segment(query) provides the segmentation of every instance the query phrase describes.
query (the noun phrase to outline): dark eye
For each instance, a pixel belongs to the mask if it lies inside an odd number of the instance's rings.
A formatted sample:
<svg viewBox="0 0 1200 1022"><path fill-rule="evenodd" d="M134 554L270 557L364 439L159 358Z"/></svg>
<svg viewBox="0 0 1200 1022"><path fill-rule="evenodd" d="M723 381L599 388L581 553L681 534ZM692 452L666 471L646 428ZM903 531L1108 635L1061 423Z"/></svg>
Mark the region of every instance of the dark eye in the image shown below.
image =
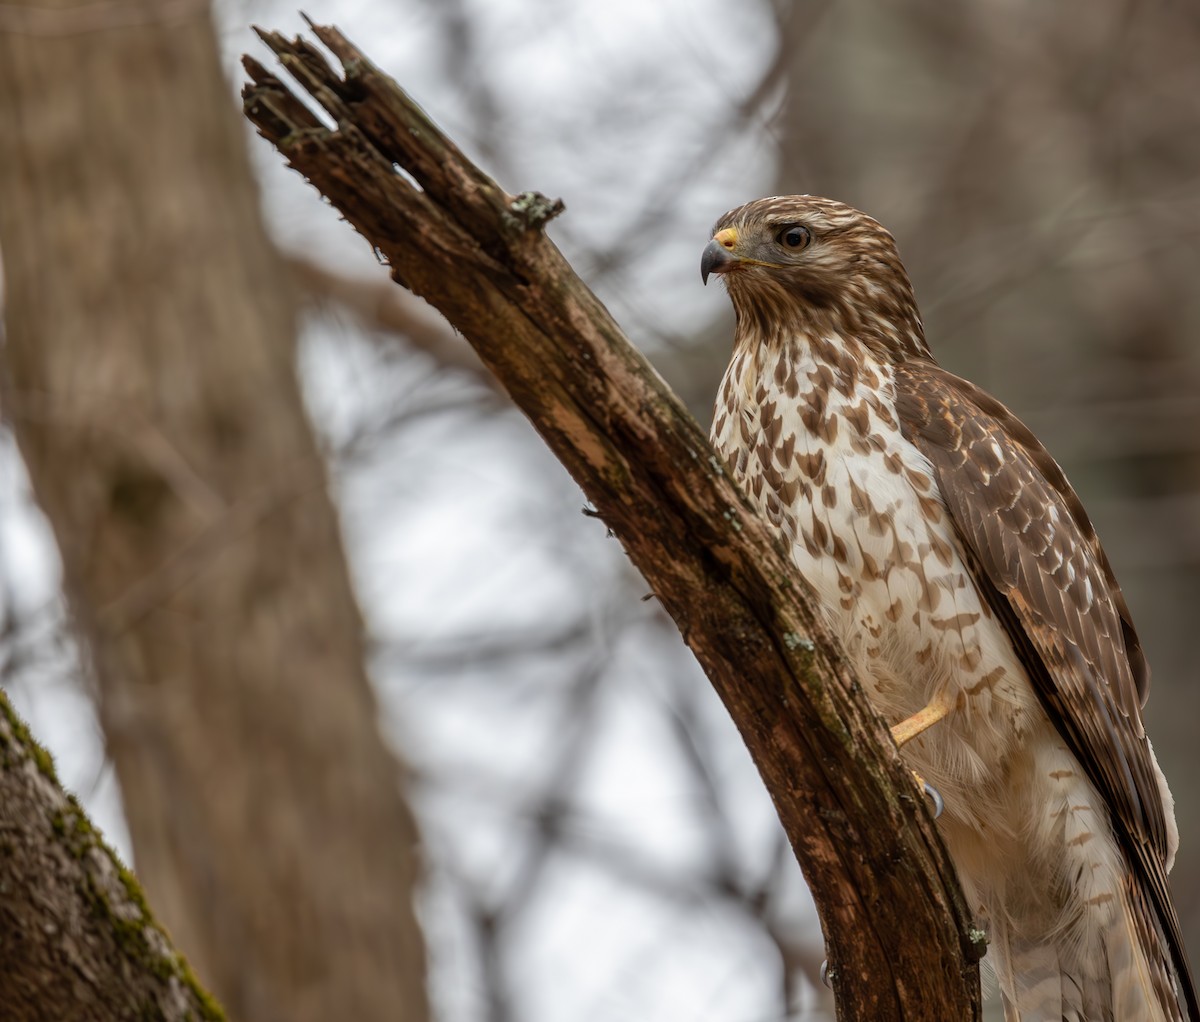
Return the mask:
<svg viewBox="0 0 1200 1022"><path fill-rule="evenodd" d="M808 245L811 239L811 233L804 225L793 224L782 227L776 235L777 242L786 248L797 250L802 249Z"/></svg>

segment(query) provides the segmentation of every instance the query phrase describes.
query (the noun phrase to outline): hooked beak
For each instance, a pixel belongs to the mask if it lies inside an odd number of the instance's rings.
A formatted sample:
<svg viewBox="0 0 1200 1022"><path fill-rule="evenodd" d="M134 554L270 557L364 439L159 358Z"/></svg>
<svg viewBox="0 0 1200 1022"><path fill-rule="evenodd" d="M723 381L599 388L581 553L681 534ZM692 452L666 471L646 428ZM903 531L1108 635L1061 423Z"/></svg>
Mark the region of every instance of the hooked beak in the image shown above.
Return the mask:
<svg viewBox="0 0 1200 1022"><path fill-rule="evenodd" d="M736 251L738 237L736 229L731 227L718 231L703 250L701 264L702 281L705 285L711 273L723 274L736 266L741 260Z"/></svg>

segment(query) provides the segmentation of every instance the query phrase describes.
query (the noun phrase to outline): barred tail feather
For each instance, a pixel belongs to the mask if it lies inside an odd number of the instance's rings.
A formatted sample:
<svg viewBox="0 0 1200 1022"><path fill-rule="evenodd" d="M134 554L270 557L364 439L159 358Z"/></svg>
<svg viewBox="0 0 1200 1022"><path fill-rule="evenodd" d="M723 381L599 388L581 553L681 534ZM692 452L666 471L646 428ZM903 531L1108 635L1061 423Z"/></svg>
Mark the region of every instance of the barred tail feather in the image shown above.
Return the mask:
<svg viewBox="0 0 1200 1022"><path fill-rule="evenodd" d="M1001 978L1006 1022L1082 1022L1085 1018L1083 992L1075 978L1067 973L1055 943L1036 943L1018 938L1005 949L1009 975ZM1106 1017L1097 1015L1097 1022Z"/></svg>
<svg viewBox="0 0 1200 1022"><path fill-rule="evenodd" d="M1196 1022L1184 1007L1185 1003L1158 920L1144 893L1130 873L1124 890L1122 923L1124 930L1124 947L1129 950L1118 967L1111 950L1110 960L1113 964L1113 993L1118 1019L1145 1017L1166 1022ZM1190 983L1190 977L1184 977L1181 982Z"/></svg>
<svg viewBox="0 0 1200 1022"><path fill-rule="evenodd" d="M1143 942L1146 932L1154 932L1153 923L1136 896L1122 898L1121 911L1099 931L1099 947L1085 947L1069 927L1040 940L1017 936L1002 929L993 933L989 956L1001 989L1006 1022L1185 1022L1186 1018L1179 1004L1168 964L1156 950L1148 956Z"/></svg>
<svg viewBox="0 0 1200 1022"><path fill-rule="evenodd" d="M1041 808L1025 818L1012 847L974 876L978 900L991 932L988 957L999 982L1007 1022L1200 1022L1187 1016L1176 991L1170 946L1138 871L1130 865L1114 831L1108 808L1065 744L1042 743L1029 775L1016 781L1030 786L1022 803Z"/></svg>

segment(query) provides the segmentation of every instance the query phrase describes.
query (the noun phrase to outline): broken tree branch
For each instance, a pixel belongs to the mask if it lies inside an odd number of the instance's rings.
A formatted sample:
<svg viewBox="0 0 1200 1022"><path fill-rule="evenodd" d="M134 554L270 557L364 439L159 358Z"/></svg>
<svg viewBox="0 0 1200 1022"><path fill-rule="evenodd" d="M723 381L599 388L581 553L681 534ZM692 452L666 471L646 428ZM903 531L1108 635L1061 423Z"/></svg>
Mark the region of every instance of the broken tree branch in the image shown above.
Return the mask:
<svg viewBox="0 0 1200 1022"><path fill-rule="evenodd" d="M406 94L333 27L311 26L342 66L337 71L313 45L266 31L259 35L335 126L328 126L258 62L246 57L245 111L264 136L333 203L392 267L393 278L434 305L464 335L587 494L675 621L734 718L762 774L812 890L822 918L841 1019L975 1020L979 1012L978 960L984 950L973 937L953 868L892 742L850 672L777 539L726 474L704 434L541 230L563 207L532 192L513 197L470 162Z"/></svg>

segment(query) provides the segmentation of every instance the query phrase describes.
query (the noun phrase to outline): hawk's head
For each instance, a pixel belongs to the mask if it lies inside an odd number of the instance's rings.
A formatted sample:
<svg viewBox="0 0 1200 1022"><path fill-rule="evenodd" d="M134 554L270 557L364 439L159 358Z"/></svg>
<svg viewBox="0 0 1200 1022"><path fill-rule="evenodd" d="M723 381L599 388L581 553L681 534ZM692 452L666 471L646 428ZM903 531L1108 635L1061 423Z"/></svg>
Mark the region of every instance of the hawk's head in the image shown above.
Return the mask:
<svg viewBox="0 0 1200 1022"><path fill-rule="evenodd" d="M762 198L725 213L714 226L712 239L703 252L701 270L705 283L711 273L722 274L738 317L739 332L748 331L762 343L777 335L816 332L826 337L860 341L889 362L915 356L929 357L911 285L891 234L874 219L840 202L811 195Z"/></svg>

